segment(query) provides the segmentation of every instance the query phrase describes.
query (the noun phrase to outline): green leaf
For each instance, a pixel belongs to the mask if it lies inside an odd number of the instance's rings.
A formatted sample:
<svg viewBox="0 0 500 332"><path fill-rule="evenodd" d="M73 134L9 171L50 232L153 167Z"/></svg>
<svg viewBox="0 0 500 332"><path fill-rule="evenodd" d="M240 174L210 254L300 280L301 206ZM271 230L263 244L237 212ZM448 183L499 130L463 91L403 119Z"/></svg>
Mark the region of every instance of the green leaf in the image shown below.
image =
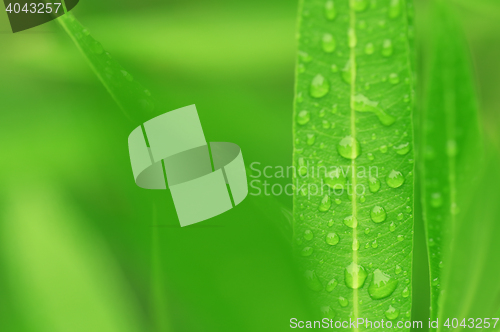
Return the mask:
<svg viewBox="0 0 500 332"><path fill-rule="evenodd" d="M431 319L439 318L443 324L447 318L457 318L460 322L465 318L492 317L498 308L496 302L500 289L496 282L500 267L493 257L499 253L500 246L494 237L499 231L499 210L494 198L500 184L498 173L493 167L499 163L497 157L485 152L478 116L478 105L467 47L456 19L445 3L436 1L432 10L432 36L429 48L428 73L426 79L425 102L422 114L421 129L422 141L420 155L419 172L422 180L421 186L423 213L426 229L430 268L431 290Z"/></svg>
<svg viewBox="0 0 500 332"><path fill-rule="evenodd" d="M88 221L62 197L60 192L42 182L30 181L29 186L22 184L10 188L8 196L10 203L4 213L1 230L2 258L5 262L7 275L10 279L10 289L16 296L17 305L21 305L24 310L23 316L32 331L64 332L69 331L82 332L86 331L105 332L132 332L145 331L139 305L112 255L98 234L88 227Z"/></svg>
<svg viewBox="0 0 500 332"><path fill-rule="evenodd" d="M128 118L138 125L153 117L153 112L155 105L150 92L134 79L132 75L127 71L115 60L104 49L100 42L96 40L90 35L89 31L78 22L72 13L68 13L56 19L62 26L86 58L94 72L110 94Z"/></svg>
<svg viewBox="0 0 500 332"><path fill-rule="evenodd" d="M411 303L411 277L413 214L413 139L412 116L413 100L412 49L409 34L409 14L406 1L322 1L304 0L300 12L299 45L294 122L294 164L296 168L294 202L294 243L309 286L313 305L327 315L343 320L362 318L372 320L409 318Z"/></svg>

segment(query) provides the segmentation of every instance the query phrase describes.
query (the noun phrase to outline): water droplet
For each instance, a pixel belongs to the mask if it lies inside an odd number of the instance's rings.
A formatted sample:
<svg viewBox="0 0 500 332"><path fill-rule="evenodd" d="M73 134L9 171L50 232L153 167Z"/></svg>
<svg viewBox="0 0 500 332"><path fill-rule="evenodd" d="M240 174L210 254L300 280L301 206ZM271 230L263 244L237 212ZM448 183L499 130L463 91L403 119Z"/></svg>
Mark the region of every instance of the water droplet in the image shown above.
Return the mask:
<svg viewBox="0 0 500 332"><path fill-rule="evenodd" d="M396 309L390 305L388 310L385 311L385 315L387 319L392 320L394 320L398 318L400 311Z"/></svg>
<svg viewBox="0 0 500 332"><path fill-rule="evenodd" d="M433 287L434 286L438 286L439 282L439 279L438 278L434 278L431 283Z"/></svg>
<svg viewBox="0 0 500 332"><path fill-rule="evenodd" d="M364 232L365 234L369 234L370 232L370 228L365 228Z"/></svg>
<svg viewBox="0 0 500 332"><path fill-rule="evenodd" d="M383 125L387 126L391 125L395 122L395 118L385 112L382 108L378 106L380 102L371 101L365 96L361 94L357 94L354 99L354 107L356 111L363 112L370 112L375 114Z"/></svg>
<svg viewBox="0 0 500 332"><path fill-rule="evenodd" d="M441 262L440 260L439 264L439 268L443 268L444 265L442 260Z"/></svg>
<svg viewBox="0 0 500 332"><path fill-rule="evenodd" d="M349 28L348 33L348 44L350 48L354 48L355 47L357 43L357 39L355 31L355 29L351 28Z"/></svg>
<svg viewBox="0 0 500 332"><path fill-rule="evenodd" d="M393 188L397 188L401 186L405 181L405 179L401 172L394 170L392 170L386 178L386 182L389 187Z"/></svg>
<svg viewBox="0 0 500 332"><path fill-rule="evenodd" d="M304 247L301 252L301 256L305 257L309 256L313 253L314 249L311 247Z"/></svg>
<svg viewBox="0 0 500 332"><path fill-rule="evenodd" d="M381 186L381 182L377 179L379 178L371 177L369 179L369 188L370 192L374 193L378 192Z"/></svg>
<svg viewBox="0 0 500 332"><path fill-rule="evenodd" d="M374 157L372 153L368 153L367 156L367 158L371 161L375 160L374 159Z"/></svg>
<svg viewBox="0 0 500 332"><path fill-rule="evenodd" d="M441 206L442 206L443 202L443 198L441 194L442 193L437 192L431 194L431 198L430 203L432 207L437 208Z"/></svg>
<svg viewBox="0 0 500 332"><path fill-rule="evenodd" d="M402 268L398 265L396 265L395 268L395 274L397 275L401 273L402 272Z"/></svg>
<svg viewBox="0 0 500 332"><path fill-rule="evenodd" d="M400 0L391 0L389 7L388 16L391 18L395 18L399 16L401 12L401 5Z"/></svg>
<svg viewBox="0 0 500 332"><path fill-rule="evenodd" d="M332 64L331 69L331 70L333 73L337 73L338 71L338 66L336 64Z"/></svg>
<svg viewBox="0 0 500 332"><path fill-rule="evenodd" d="M371 211L370 216L374 223L380 223L386 220L387 215L385 210L383 207L379 206L374 206Z"/></svg>
<svg viewBox="0 0 500 332"><path fill-rule="evenodd" d="M402 291L402 296L403 298L407 298L408 297L410 293L408 287L404 287L406 288Z"/></svg>
<svg viewBox="0 0 500 332"><path fill-rule="evenodd" d="M361 203L364 203L366 200L365 196L361 196L359 200L360 200Z"/></svg>
<svg viewBox="0 0 500 332"><path fill-rule="evenodd" d="M447 143L447 148L446 152L449 157L453 157L457 155L457 145L455 140L448 140Z"/></svg>
<svg viewBox="0 0 500 332"><path fill-rule="evenodd" d="M390 222L392 223L389 225L389 228L390 232L394 232L396 228L396 224L395 226L394 222Z"/></svg>
<svg viewBox="0 0 500 332"><path fill-rule="evenodd" d="M322 45L323 51L327 53L331 53L335 51L336 46L336 42L334 38L331 34L327 33L325 33L322 38Z"/></svg>
<svg viewBox="0 0 500 332"><path fill-rule="evenodd" d="M375 133L372 133L371 138L372 140L376 140L376 136L377 137Z"/></svg>
<svg viewBox="0 0 500 332"><path fill-rule="evenodd" d="M330 209L331 205L331 201L329 195L326 194L322 199L320 205L318 206L318 210L321 212L326 212Z"/></svg>
<svg viewBox="0 0 500 332"><path fill-rule="evenodd" d="M300 73L304 73L306 69L304 65L305 64L299 64L297 68L298 72Z"/></svg>
<svg viewBox="0 0 500 332"><path fill-rule="evenodd" d="M337 169L330 171L325 179L325 183L331 188L334 189L339 188L337 189L342 189L346 183L346 179L339 168L335 168Z"/></svg>
<svg viewBox="0 0 500 332"><path fill-rule="evenodd" d="M374 47L373 43L367 43L364 50L365 54L370 55L374 53Z"/></svg>
<svg viewBox="0 0 500 332"><path fill-rule="evenodd" d="M303 242L301 238L299 236L296 240L296 244L299 245L301 245Z"/></svg>
<svg viewBox="0 0 500 332"><path fill-rule="evenodd" d="M328 233L325 240L327 244L332 245L332 246L338 244L340 240L340 238L336 233L332 232L330 233Z"/></svg>
<svg viewBox="0 0 500 332"><path fill-rule="evenodd" d="M378 247L378 243L377 240L374 240L371 244L372 248L376 249Z"/></svg>
<svg viewBox="0 0 500 332"><path fill-rule="evenodd" d="M397 238L398 241L400 242L404 240L404 236L402 235L398 235Z"/></svg>
<svg viewBox="0 0 500 332"><path fill-rule="evenodd" d="M387 153L388 150L387 145L382 145L379 149L381 153Z"/></svg>
<svg viewBox="0 0 500 332"><path fill-rule="evenodd" d="M330 122L326 121L328 120L323 120L322 123L322 127L325 129L329 129L330 127Z"/></svg>
<svg viewBox="0 0 500 332"><path fill-rule="evenodd" d="M398 221L399 220L402 220L404 216L403 213L399 213L397 216Z"/></svg>
<svg viewBox="0 0 500 332"><path fill-rule="evenodd" d="M325 15L328 20L334 20L336 16L336 11L334 3L332 0L328 0L330 1L326 1L325 6Z"/></svg>
<svg viewBox="0 0 500 332"><path fill-rule="evenodd" d="M348 84L352 83L351 82L351 72L352 74L351 62L352 61L348 60L345 65L341 72L342 79Z"/></svg>
<svg viewBox="0 0 500 332"><path fill-rule="evenodd" d="M305 280L306 284L311 290L318 291L322 290L323 288L320 281L315 272L316 271L308 270L306 271L305 272Z"/></svg>
<svg viewBox="0 0 500 332"><path fill-rule="evenodd" d="M397 154L402 155L403 155L407 154L410 150L410 146L409 142L405 142L407 143L404 143L394 147L394 150L395 148Z"/></svg>
<svg viewBox="0 0 500 332"><path fill-rule="evenodd" d="M349 303L347 299L341 296L340 296L338 300L338 301L341 306L341 307L345 307L348 306L348 302Z"/></svg>
<svg viewBox="0 0 500 332"><path fill-rule="evenodd" d="M390 83L396 85L394 84L398 84L400 80L398 74L394 73L391 73L389 76L389 81Z"/></svg>
<svg viewBox="0 0 500 332"><path fill-rule="evenodd" d="M306 110L303 110L299 112L297 116L297 122L299 125L303 125L307 124L310 120L310 112Z"/></svg>
<svg viewBox="0 0 500 332"><path fill-rule="evenodd" d="M382 52L381 52L383 56L388 57L392 55L393 54L393 50L392 41L389 39L387 39L383 41L382 50Z"/></svg>
<svg viewBox="0 0 500 332"><path fill-rule="evenodd" d="M302 51L299 51L299 56L302 61L306 63L308 63L312 61L312 57L307 53Z"/></svg>
<svg viewBox="0 0 500 332"><path fill-rule="evenodd" d="M336 316L336 312L329 306L322 306L320 309L320 311L322 315L323 318L328 318L332 319Z"/></svg>
<svg viewBox="0 0 500 332"><path fill-rule="evenodd" d="M357 12L359 12L363 11L367 8L368 4L368 0L351 0L350 2L349 0L350 6L351 8Z"/></svg>
<svg viewBox="0 0 500 332"><path fill-rule="evenodd" d="M311 146L312 145L315 143L315 135L313 134L307 134L307 139L306 141L307 145Z"/></svg>
<svg viewBox="0 0 500 332"><path fill-rule="evenodd" d="M338 109L338 105L336 104L335 103L332 107L332 113L335 114L337 113Z"/></svg>
<svg viewBox="0 0 500 332"><path fill-rule="evenodd" d="M355 228L357 227L357 220L356 218L352 216L349 216L344 218L343 223L347 226L354 229Z"/></svg>
<svg viewBox="0 0 500 332"><path fill-rule="evenodd" d="M405 210L406 210L407 213L411 213L412 212L412 208L410 206L406 206Z"/></svg>
<svg viewBox="0 0 500 332"><path fill-rule="evenodd" d="M338 285L338 281L334 278L332 279L331 279L328 283L326 287L326 291L329 292L333 291L336 287Z"/></svg>
<svg viewBox="0 0 500 332"><path fill-rule="evenodd" d="M376 300L381 299L388 297L393 293L397 286L398 282L397 280L392 278L378 269L373 272L373 277L371 282L368 288L368 292L371 298Z"/></svg>
<svg viewBox="0 0 500 332"><path fill-rule="evenodd" d="M367 273L365 269L361 265L355 264L353 261L349 266L345 268L344 274L344 278L346 286L352 289L357 289L362 287L367 277Z"/></svg>
<svg viewBox="0 0 500 332"><path fill-rule="evenodd" d="M327 224L329 228L330 227L333 226L334 222L334 220L332 219L330 219Z"/></svg>
<svg viewBox="0 0 500 332"><path fill-rule="evenodd" d="M310 230L306 230L304 233L304 239L308 240L308 241L312 239L313 237L313 232Z"/></svg>
<svg viewBox="0 0 500 332"><path fill-rule="evenodd" d="M367 249L371 246L370 245L369 243L366 243L364 248Z"/></svg>
<svg viewBox="0 0 500 332"><path fill-rule="evenodd" d="M354 239L352 245L352 249L353 251L357 251L359 249L360 245L359 241L356 239Z"/></svg>
<svg viewBox="0 0 500 332"><path fill-rule="evenodd" d="M361 151L361 148L359 143L356 139L349 135L345 137L338 143L337 148L338 151L341 156L347 159L356 159L359 155Z"/></svg>
<svg viewBox="0 0 500 332"><path fill-rule="evenodd" d="M335 202L338 206L339 205L341 204L341 200L337 198L336 197Z"/></svg>
<svg viewBox="0 0 500 332"><path fill-rule="evenodd" d="M326 95L329 91L330 87L328 82L321 74L317 74L313 79L310 86L310 93L313 98L320 98Z"/></svg>

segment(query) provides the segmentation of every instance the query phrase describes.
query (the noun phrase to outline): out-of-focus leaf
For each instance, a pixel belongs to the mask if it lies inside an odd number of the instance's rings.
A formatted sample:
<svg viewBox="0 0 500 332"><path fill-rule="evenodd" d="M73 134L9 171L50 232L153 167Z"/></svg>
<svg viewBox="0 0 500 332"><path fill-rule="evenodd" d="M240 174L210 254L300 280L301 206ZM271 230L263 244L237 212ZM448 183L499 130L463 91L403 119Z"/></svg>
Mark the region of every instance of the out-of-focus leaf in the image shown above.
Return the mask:
<svg viewBox="0 0 500 332"><path fill-rule="evenodd" d="M100 238L85 226L85 222L54 189L48 186L32 183L31 186L19 186L8 191L8 208L3 211L1 250L4 259L11 288L23 309L23 314L30 327L30 331L51 332L89 332L133 332L146 331L139 308L116 263Z"/></svg>
<svg viewBox="0 0 500 332"><path fill-rule="evenodd" d="M432 33L429 48L428 72L425 81L426 90L421 122L422 138L419 169L422 181L421 189L423 212L426 228L430 268L431 296L431 319L440 318L441 329L447 318L457 318L460 322L465 318L491 317L495 312L494 303L500 288L493 280L498 273L500 265L492 258L499 253L500 247L494 237L498 235L499 209L495 199L494 188L500 185L498 174L493 168L499 164L496 157L485 158L483 142L478 117L478 104L466 45L455 17L444 2L434 1L432 12Z"/></svg>
<svg viewBox="0 0 500 332"><path fill-rule="evenodd" d="M412 52L407 1L321 1L305 0L300 13L299 50L294 129L294 164L296 168L294 203L294 239L301 263L306 269L306 278L315 306L322 311L323 316L344 320L363 318L371 320L401 319L410 315L411 299L411 272L413 232L413 136L412 119L413 97Z"/></svg>

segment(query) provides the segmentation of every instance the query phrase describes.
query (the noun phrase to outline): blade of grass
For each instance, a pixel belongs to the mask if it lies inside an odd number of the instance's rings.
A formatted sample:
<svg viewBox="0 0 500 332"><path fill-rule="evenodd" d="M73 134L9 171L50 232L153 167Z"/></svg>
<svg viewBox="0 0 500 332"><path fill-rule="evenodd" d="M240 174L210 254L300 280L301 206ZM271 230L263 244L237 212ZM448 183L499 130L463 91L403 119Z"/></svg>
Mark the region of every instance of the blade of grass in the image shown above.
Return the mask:
<svg viewBox="0 0 500 332"><path fill-rule="evenodd" d="M148 120L154 116L155 104L150 92L134 79L132 75L127 71L115 60L104 49L100 42L94 39L90 34L88 30L81 25L72 13L67 13L57 19L57 20L68 34L87 60L92 69L99 79L127 117L136 125Z"/></svg>
<svg viewBox="0 0 500 332"><path fill-rule="evenodd" d="M426 229L429 258L431 291L431 319L440 318L441 324L437 331L447 329L443 325L448 318L457 318L460 323L462 319L486 317L495 313L493 305L500 288L492 282L500 266L492 261L492 254L498 254L499 247L492 237L498 234L499 228L495 223L499 215L498 209L492 199L495 195L493 189L499 185L498 174L492 168L499 163L497 157L486 155L478 117L478 104L467 47L458 23L447 3L434 0L432 10L432 35L429 47L428 71L425 84L425 103L423 108L421 125L422 137L420 168L422 181L421 186L423 212ZM459 325L458 330L464 329Z"/></svg>
<svg viewBox="0 0 500 332"><path fill-rule="evenodd" d="M297 190L294 196L294 240L301 263L306 270L306 281L311 290L313 304L327 316L342 320L364 318L373 321L409 317L411 305L411 273L413 230L413 142L412 116L413 100L412 47L408 36L409 24L407 1L378 1L352 0L348 2L306 0L301 3L299 37L299 57L296 88L294 135L294 164L298 172L294 180ZM349 330L358 331L362 327L350 327Z"/></svg>

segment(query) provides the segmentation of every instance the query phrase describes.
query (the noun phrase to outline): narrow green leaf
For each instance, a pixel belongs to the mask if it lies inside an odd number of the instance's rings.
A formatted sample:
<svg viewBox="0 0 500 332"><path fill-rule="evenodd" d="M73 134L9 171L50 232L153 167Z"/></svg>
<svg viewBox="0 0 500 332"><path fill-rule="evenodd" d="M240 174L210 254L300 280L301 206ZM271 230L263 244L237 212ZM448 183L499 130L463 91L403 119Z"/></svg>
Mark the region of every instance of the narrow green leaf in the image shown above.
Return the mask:
<svg viewBox="0 0 500 332"><path fill-rule="evenodd" d="M65 332L69 331L82 332L134 332L145 331L140 308L118 266L102 240L88 227L84 218L63 199L58 191L48 185L32 182L28 186L18 183L16 187L8 189L10 205L2 212L1 243L2 260L5 260L11 289L16 296L17 305L22 305L24 318L30 326L30 331L53 332Z"/></svg>
<svg viewBox="0 0 500 332"><path fill-rule="evenodd" d="M149 119L153 116L153 112L155 105L150 92L134 79L132 75L127 71L105 51L101 43L93 38L87 29L82 26L76 19L72 13L68 13L56 19L62 26L86 58L94 72L110 94L128 118L138 125Z"/></svg>
<svg viewBox="0 0 500 332"><path fill-rule="evenodd" d="M294 242L311 294L312 302L323 317L334 317L339 320L363 318L372 321L409 319L411 303L411 276L413 221L413 137L412 118L413 98L412 49L409 34L408 3L402 0L370 1L364 0L338 1L304 0L300 12L299 45L294 122L294 164L296 168L294 202Z"/></svg>
<svg viewBox="0 0 500 332"><path fill-rule="evenodd" d="M461 323L464 318L492 317L498 307L494 304L500 290L497 282L492 284L491 280L497 280L499 264L494 262L492 254L498 255L499 249L498 241L492 237L498 234L499 205L493 202L494 191L499 185L498 171L493 169L499 163L495 156L486 157L478 117L478 105L467 48L455 18L445 2L435 1L432 11L432 36L429 48L428 73L425 80L426 92L421 124L422 136L419 171L422 180L421 186L423 213L426 228L430 270L431 294L431 319L439 318L441 330L447 318L457 318Z"/></svg>

